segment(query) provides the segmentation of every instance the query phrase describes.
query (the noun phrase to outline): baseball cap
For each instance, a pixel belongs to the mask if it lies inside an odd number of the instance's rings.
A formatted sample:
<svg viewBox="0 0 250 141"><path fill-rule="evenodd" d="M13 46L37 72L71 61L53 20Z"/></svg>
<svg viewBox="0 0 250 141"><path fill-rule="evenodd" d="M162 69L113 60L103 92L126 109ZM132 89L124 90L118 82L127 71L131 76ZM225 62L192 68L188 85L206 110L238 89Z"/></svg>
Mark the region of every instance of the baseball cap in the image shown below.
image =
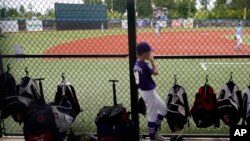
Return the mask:
<svg viewBox="0 0 250 141"><path fill-rule="evenodd" d="M154 51L150 45L146 42L142 42L138 44L137 43L136 49L136 53L142 53L147 52Z"/></svg>

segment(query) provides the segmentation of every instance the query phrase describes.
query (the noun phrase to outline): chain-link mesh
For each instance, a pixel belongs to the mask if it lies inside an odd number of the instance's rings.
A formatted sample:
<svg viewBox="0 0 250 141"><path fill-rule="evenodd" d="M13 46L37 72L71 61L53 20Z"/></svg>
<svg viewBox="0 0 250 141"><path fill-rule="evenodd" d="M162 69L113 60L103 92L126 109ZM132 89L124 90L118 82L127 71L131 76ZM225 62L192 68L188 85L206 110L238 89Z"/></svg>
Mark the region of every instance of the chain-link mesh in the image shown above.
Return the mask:
<svg viewBox="0 0 250 141"><path fill-rule="evenodd" d="M128 53L128 26L126 10L126 1L122 0L40 0L33 1L28 0L6 0L0 2L1 19L0 23L1 37L0 42L2 55L13 55L13 58L2 58L3 70L10 64L12 73L18 82L25 74L24 68L28 67L29 75L34 78L44 77L43 85L46 102L52 102L56 91L56 86L61 80L61 74L65 73L66 80L70 82L75 87L78 98L83 111L77 118L73 125L75 131L81 133L96 133L95 118L99 109L106 105L112 105L112 85L107 80L114 79L120 80L117 86L117 93L118 103L122 103L130 112L129 69L129 62L127 57L121 56ZM242 90L250 84L249 58L234 58L228 59L219 58L218 55L228 56L233 55L241 56L250 54L250 20L249 1L229 1L225 4L221 1L208 1L192 0L188 1L160 0L136 0L136 10L137 42L146 41L155 49L156 61L161 74L153 79L157 82L157 89L160 96L165 101L169 90L174 81L174 75L177 75L178 83L186 89L190 107L192 106L198 88L204 84L206 75L208 75L209 83L218 94L223 83L228 81L232 71L234 80ZM221 127L217 129L211 128L202 129L196 128L194 123L190 119L191 125L182 133L197 134L228 134L228 127L221 123ZM5 122L6 133L21 133L23 128L9 117ZM24 58L14 58L14 54L39 55L63 55L67 54L84 56L62 58L54 57ZM147 119L140 115L140 127L141 133L147 133ZM161 128L161 133L172 134L165 120ZM235 40L238 26L242 32ZM96 57L87 57L83 55L96 55ZM242 43L237 47L237 42L241 42L242 37ZM105 57L98 57L98 55L108 55ZM214 59L211 55L217 55Z"/></svg>

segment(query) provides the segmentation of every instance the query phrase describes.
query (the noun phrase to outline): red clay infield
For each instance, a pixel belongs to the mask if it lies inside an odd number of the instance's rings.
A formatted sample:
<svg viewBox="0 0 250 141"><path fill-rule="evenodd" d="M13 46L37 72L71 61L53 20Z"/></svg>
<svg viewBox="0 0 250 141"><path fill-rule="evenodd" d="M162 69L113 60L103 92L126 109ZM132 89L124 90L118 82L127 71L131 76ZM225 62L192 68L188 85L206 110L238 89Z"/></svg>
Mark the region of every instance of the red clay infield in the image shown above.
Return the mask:
<svg viewBox="0 0 250 141"><path fill-rule="evenodd" d="M137 33L137 41L147 41L155 50L156 55L229 55L246 54L250 54L250 46L245 44L242 45L241 50L235 51L236 41L225 37L227 35L234 35L234 31L180 31L176 32L163 32L159 37L154 33ZM78 40L74 40L66 43L57 45L50 48L43 53L46 54L128 54L128 39L127 35L113 35L111 36L91 37ZM250 35L250 31L244 33L246 34Z"/></svg>

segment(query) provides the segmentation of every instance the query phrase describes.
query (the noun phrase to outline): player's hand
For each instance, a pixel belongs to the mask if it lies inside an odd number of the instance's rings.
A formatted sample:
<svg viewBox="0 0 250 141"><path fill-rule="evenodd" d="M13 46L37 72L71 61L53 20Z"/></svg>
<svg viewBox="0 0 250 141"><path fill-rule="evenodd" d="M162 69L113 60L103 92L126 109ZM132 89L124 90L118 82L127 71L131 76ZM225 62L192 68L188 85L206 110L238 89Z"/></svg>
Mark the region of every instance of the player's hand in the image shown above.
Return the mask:
<svg viewBox="0 0 250 141"><path fill-rule="evenodd" d="M152 52L150 52L150 54L148 58L148 59L150 62L154 60L154 56Z"/></svg>

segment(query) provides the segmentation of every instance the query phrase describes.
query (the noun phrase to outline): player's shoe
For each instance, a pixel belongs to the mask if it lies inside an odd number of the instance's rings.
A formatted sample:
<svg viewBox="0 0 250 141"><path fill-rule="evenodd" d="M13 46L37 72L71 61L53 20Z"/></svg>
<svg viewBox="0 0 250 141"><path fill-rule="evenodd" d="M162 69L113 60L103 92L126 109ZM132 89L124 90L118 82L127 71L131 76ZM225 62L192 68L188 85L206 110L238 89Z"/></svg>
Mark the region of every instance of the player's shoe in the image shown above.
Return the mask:
<svg viewBox="0 0 250 141"><path fill-rule="evenodd" d="M164 137L158 133L156 133L156 141L166 141L168 139Z"/></svg>

